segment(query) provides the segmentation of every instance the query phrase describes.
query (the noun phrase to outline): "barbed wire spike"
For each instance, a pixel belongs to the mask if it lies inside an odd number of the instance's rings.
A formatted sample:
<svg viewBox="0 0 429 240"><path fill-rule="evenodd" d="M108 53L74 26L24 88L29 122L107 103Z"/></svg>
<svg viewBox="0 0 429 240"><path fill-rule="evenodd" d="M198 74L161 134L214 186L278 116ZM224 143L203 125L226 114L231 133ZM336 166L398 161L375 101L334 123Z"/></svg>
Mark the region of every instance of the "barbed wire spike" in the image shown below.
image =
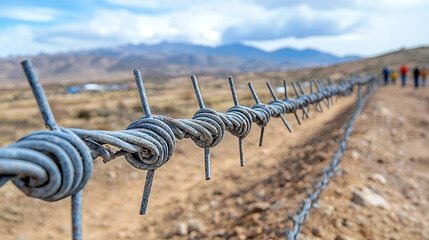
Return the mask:
<svg viewBox="0 0 429 240"><path fill-rule="evenodd" d="M301 83L302 82L297 82L297 83L302 95L305 96L307 96L306 92L305 92L303 87ZM307 110L309 113L310 109L310 104L308 104L307 106ZM317 106L315 106L315 110L318 111Z"/></svg>
<svg viewBox="0 0 429 240"><path fill-rule="evenodd" d="M140 70L138 69L134 69L134 71L133 71L137 87L143 110L144 116L144 118L152 118L152 116L150 108L145 90ZM145 215L146 213L152 185L155 173L155 169L149 169L147 171L144 188L141 203L139 214L141 215Z"/></svg>
<svg viewBox="0 0 429 240"><path fill-rule="evenodd" d="M325 90L329 87L325 84L325 80L323 80L322 78L318 80L320 85L321 86L323 90ZM332 96L329 96L327 99L327 101L329 105L333 105L332 98ZM330 102L331 99L331 104Z"/></svg>
<svg viewBox="0 0 429 240"><path fill-rule="evenodd" d="M261 104L261 103L254 89L252 84L249 82L248 81L248 85L251 91L253 97L256 103L257 104ZM259 146L260 147L262 146L264 131L264 127L261 127L261 131L260 135Z"/></svg>
<svg viewBox="0 0 429 240"><path fill-rule="evenodd" d="M25 60L21 62L22 66L28 81L38 104L39 109L45 122L45 126L49 128L52 131L60 131L55 119L48 101L44 92L43 88L40 83L37 75L34 69L30 60ZM80 190L71 196L72 205L71 207L72 217L72 236L73 240L78 240L82 239L82 221L81 217L82 213L82 190ZM58 161L62 161L59 158Z"/></svg>
<svg viewBox="0 0 429 240"><path fill-rule="evenodd" d="M312 194L311 190L307 187L305 187L305 190L309 198L310 196L311 198Z"/></svg>
<svg viewBox="0 0 429 240"><path fill-rule="evenodd" d="M333 87L333 81L331 85L331 82L329 80L331 79L326 79L327 84L326 87ZM334 96L332 96L330 97L331 103L331 105L334 105Z"/></svg>
<svg viewBox="0 0 429 240"><path fill-rule="evenodd" d="M292 85L296 95L297 95L298 99L301 95L298 91L296 87L296 85L294 81L292 81ZM298 106L302 109L303 113L303 116L304 114L308 117L306 118L310 118L309 115L309 114L305 108L306 107L302 105ZM303 117L302 119L304 119L304 116Z"/></svg>
<svg viewBox="0 0 429 240"><path fill-rule="evenodd" d="M21 64L25 73L31 88L38 104L39 109L45 122L46 127L52 130L58 130L58 125L57 125L53 114L48 101L46 97L43 89L40 83L37 75L32 65L30 60L26 60L21 62Z"/></svg>
<svg viewBox="0 0 429 240"><path fill-rule="evenodd" d="M310 95L314 95L313 83L311 79L309 82L310 82L310 87L309 85L310 91ZM319 111L317 104L321 103L319 102L315 102L314 105L316 105L315 108L315 110L319 112L323 112L324 111Z"/></svg>
<svg viewBox="0 0 429 240"><path fill-rule="evenodd" d="M302 95L305 96L307 96L305 90L304 92L304 88L302 86L301 82L297 82L297 84L300 90ZM306 108L309 113L310 111L310 104L307 104ZM316 110L317 112L317 109Z"/></svg>
<svg viewBox="0 0 429 240"><path fill-rule="evenodd" d="M311 80L310 81L310 89L311 95L315 95L313 94L319 95L319 90L318 92L316 84L314 80L315 79ZM321 101L317 101L315 104L318 108L319 112L323 113L323 109L322 105L323 97ZM317 89L317 93L315 92Z"/></svg>
<svg viewBox="0 0 429 240"><path fill-rule="evenodd" d="M327 81L330 87L334 87L335 85L335 84L331 78L328 78ZM332 96L331 99L331 103L334 104L334 99L333 101L334 96ZM335 102L337 102L336 100Z"/></svg>
<svg viewBox="0 0 429 240"><path fill-rule="evenodd" d="M291 214L293 213L287 212L287 217L292 221L296 220L295 219L293 215Z"/></svg>
<svg viewBox="0 0 429 240"><path fill-rule="evenodd" d="M299 90L301 93L301 95L305 96L306 95L304 91L304 89L301 84L301 82L296 82L298 86ZM308 103L307 108L307 110L310 114L310 106Z"/></svg>
<svg viewBox="0 0 429 240"><path fill-rule="evenodd" d="M269 82L267 81L266 83L269 90L275 102L281 102L277 97L274 92ZM292 133L292 130L288 123L283 115L284 114L279 114L279 116L282 120L285 125L290 133Z"/></svg>
<svg viewBox="0 0 429 240"><path fill-rule="evenodd" d="M228 78L231 92L233 98L234 106L235 107L240 107L234 84L234 81L232 76L228 76L230 77ZM244 160L243 143L243 136L239 136L239 146L240 162L240 166L243 167L244 165ZM244 126L247 127L249 126ZM250 123L251 125L251 122Z"/></svg>
<svg viewBox="0 0 429 240"><path fill-rule="evenodd" d="M315 104L315 108L317 107L319 112L323 113L323 109L321 103L321 101L317 101ZM314 80L311 80L310 83L310 92L313 96L315 94L314 89L313 85L314 87L315 85Z"/></svg>
<svg viewBox="0 0 429 240"><path fill-rule="evenodd" d="M306 205L306 201L305 201L303 196L300 196L300 200L301 202L302 208Z"/></svg>
<svg viewBox="0 0 429 240"><path fill-rule="evenodd" d="M322 90L318 82L319 81L313 80L312 80L314 84L316 87L318 93L321 93L322 91ZM322 97L322 100L327 108L329 109L329 104L324 97L323 99Z"/></svg>
<svg viewBox="0 0 429 240"><path fill-rule="evenodd" d="M294 206L295 212L296 215L299 216L301 212L298 206L298 205L295 204Z"/></svg>
<svg viewBox="0 0 429 240"><path fill-rule="evenodd" d="M205 173L205 178L206 180L210 180L211 177L210 172L210 148L209 146L205 146L204 149L204 153ZM204 102L202 98L201 93L199 89L198 83L195 75L192 75L191 78L196 96L200 109L204 109L205 107Z"/></svg>
<svg viewBox="0 0 429 240"><path fill-rule="evenodd" d="M285 99L283 100L287 100L289 99L288 88L287 84L287 80L283 80L284 89L285 93ZM296 108L293 112L296 119L299 125L301 125L301 122L296 112Z"/></svg>

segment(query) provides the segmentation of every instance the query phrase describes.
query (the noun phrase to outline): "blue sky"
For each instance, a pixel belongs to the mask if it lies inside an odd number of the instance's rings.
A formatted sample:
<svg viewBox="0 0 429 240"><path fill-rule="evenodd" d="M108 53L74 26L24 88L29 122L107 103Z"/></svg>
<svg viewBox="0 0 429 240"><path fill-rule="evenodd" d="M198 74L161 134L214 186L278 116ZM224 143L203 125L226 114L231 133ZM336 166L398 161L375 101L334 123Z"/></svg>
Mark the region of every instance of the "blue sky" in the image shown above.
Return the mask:
<svg viewBox="0 0 429 240"><path fill-rule="evenodd" d="M411 47L429 45L429 0L335 0L331 1L269 0L262 1L254 0L179 1L167 0L124 0L25 1L21 0L13 1L0 0L0 57L63 52L113 46L130 43L139 43L154 44L165 41L199 44L210 46L239 42L258 47L269 51L283 47L308 48L315 48L340 55L355 54L370 56L404 47Z"/></svg>

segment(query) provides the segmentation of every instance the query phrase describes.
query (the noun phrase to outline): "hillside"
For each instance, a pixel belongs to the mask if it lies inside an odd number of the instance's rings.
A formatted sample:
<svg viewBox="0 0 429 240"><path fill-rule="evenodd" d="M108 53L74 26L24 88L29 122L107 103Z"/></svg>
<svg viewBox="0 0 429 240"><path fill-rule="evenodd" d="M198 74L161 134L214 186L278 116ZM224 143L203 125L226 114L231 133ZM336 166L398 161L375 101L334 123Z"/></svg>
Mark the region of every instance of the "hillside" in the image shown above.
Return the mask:
<svg viewBox="0 0 429 240"><path fill-rule="evenodd" d="M269 62L263 57L266 52L242 46L237 48L234 53L241 57L225 55L233 45L220 47L216 50L220 55L209 55L210 51L216 51L211 48L189 45L182 46L177 44L161 44L154 48L130 45L120 47L116 49L100 49L87 52L77 52L72 54L42 55L31 58L42 82L66 83L112 81L131 81L133 68L140 68L146 79L163 79L167 80L179 76L188 76L192 74L219 76L220 73L225 76L232 74L244 78L266 78L279 81L284 78L292 80L308 80L316 77L338 79L342 77L348 77L354 73L368 73L379 75L384 65L396 71L402 63L406 63L410 68L417 66L429 66L429 47L422 47L411 49L404 49L375 57L321 67L316 67L301 69L277 70L284 68L299 68L307 66L307 60L302 62L287 60L281 62ZM24 83L25 78L19 64L20 58L0 59L0 81L5 85ZM285 49L270 53L272 55L290 55L303 59L311 59L314 54L321 55L319 59L332 58L332 56L310 50L297 51ZM146 56L147 61L129 55L130 51ZM198 51L205 54L189 54ZM346 58L337 61L347 61L352 59ZM259 58L249 58L250 54ZM245 53L247 49L252 53ZM170 56L167 61L165 55Z"/></svg>
<svg viewBox="0 0 429 240"><path fill-rule="evenodd" d="M397 71L402 64L406 64L412 70L415 66L429 68L429 47L418 47L420 48L407 49L403 49L372 58L368 58L353 62L349 62L322 67L309 68L305 70L291 70L266 73L273 78L285 78L293 80L308 80L316 77L321 78L325 78L329 77L335 79L342 77L348 77L354 73L380 75L382 70L385 66Z"/></svg>
<svg viewBox="0 0 429 240"><path fill-rule="evenodd" d="M170 43L161 43L156 45L127 45L116 47L50 55L42 54L31 58L43 81L74 81L115 80L127 78L134 68L141 68L146 76L168 76L189 75L193 73L204 74L240 72L249 72L309 67L336 63L360 59L356 56L341 57L311 49L300 50L289 48L280 49L273 52L267 52L256 48L238 44L225 45L217 47L208 47L188 44ZM19 63L23 58L0 59L0 81L23 81L23 75Z"/></svg>

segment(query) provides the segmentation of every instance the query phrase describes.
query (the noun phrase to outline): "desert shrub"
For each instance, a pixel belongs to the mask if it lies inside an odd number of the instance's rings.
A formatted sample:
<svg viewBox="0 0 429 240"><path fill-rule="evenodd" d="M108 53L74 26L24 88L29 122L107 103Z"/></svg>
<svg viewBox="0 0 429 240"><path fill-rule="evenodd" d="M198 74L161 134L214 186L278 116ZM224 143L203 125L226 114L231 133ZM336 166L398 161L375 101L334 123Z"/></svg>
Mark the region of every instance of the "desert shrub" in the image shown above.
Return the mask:
<svg viewBox="0 0 429 240"><path fill-rule="evenodd" d="M81 111L80 109L77 115L77 118L83 119L87 119L87 120L91 118L92 116L91 112L89 110L83 109Z"/></svg>
<svg viewBox="0 0 429 240"><path fill-rule="evenodd" d="M118 100L117 103L117 108L120 109L126 109L127 107L123 101L122 100Z"/></svg>
<svg viewBox="0 0 429 240"><path fill-rule="evenodd" d="M183 99L186 100L194 100L195 98L195 94L193 90L191 89L189 89L185 91L183 95Z"/></svg>
<svg viewBox="0 0 429 240"><path fill-rule="evenodd" d="M142 105L140 104L136 104L131 107L131 108L133 112L138 113L143 113ZM151 110L153 110L153 107L151 107Z"/></svg>
<svg viewBox="0 0 429 240"><path fill-rule="evenodd" d="M181 111L180 110L176 105L172 104L167 104L169 105L166 105L162 107L162 111L166 113L167 115L172 116L170 115L175 115L180 114Z"/></svg>

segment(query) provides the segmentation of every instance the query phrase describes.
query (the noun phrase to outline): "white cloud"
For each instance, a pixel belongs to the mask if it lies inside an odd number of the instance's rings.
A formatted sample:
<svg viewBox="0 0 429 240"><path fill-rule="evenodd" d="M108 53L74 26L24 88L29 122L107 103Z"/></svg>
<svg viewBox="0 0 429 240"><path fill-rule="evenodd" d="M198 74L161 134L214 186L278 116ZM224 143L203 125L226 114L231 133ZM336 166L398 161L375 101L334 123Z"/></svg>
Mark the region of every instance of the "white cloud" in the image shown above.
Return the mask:
<svg viewBox="0 0 429 240"><path fill-rule="evenodd" d="M6 18L23 21L38 22L49 22L54 20L60 13L60 12L54 9L49 8L35 7L13 7L9 8L3 7L0 11L0 17Z"/></svg>
<svg viewBox="0 0 429 240"><path fill-rule="evenodd" d="M325 1L315 0L308 0L304 1L300 0L266 0L262 1L258 0L248 0L244 1L236 0L218 0L213 2L216 4L221 4L236 3L257 5L268 9L277 8L288 7L292 7L304 4L312 8L317 9L335 9L349 7L355 5L356 0L330 0L329 2ZM169 10L186 9L191 8L197 6L201 6L212 3L210 1L202 0L181 0L180 2L173 0L147 0L143 1L137 0L129 0L125 1L121 0L104 0L108 3L120 6L136 7L137 8L155 10Z"/></svg>
<svg viewBox="0 0 429 240"><path fill-rule="evenodd" d="M137 0L129 0L125 1L121 0L106 0L108 3L121 6L135 7L145 9L156 10L160 10L164 9L168 10L187 9L195 6L199 6L210 3L211 2L203 0L185 1L181 1L179 2L175 0L147 0L143 1ZM219 0L215 2L223 2L226 0Z"/></svg>
<svg viewBox="0 0 429 240"><path fill-rule="evenodd" d="M411 10L413 10L425 8L429 7L429 1L425 0L384 0L371 1L365 0L355 0L355 7L362 10L370 10L382 12L390 11L403 12L407 12Z"/></svg>
<svg viewBox="0 0 429 240"><path fill-rule="evenodd" d="M375 15L368 13L363 16L368 19L368 24L364 27L350 33L328 36L311 36L304 38L289 37L264 41L247 41L246 44L258 47L269 51L286 46L290 46L300 48L315 48L342 55L353 54L367 56L371 56L405 47L413 47L429 45L429 31L424 30L428 23L428 10L423 8L417 9L399 14L395 11L380 12Z"/></svg>
<svg viewBox="0 0 429 240"><path fill-rule="evenodd" d="M402 1L396 0L374 0L369 3L365 0L338 0L323 2L318 0L304 1L297 0L283 1L277 0L257 1L229 0L207 1L202 0L177 2L172 0L123 1L115 0L105 0L112 4L109 9L94 9L91 14L81 15L73 21L54 22L67 13L47 8L20 8L0 10L0 16L28 21L51 22L58 24L47 26L38 26L24 25L10 26L0 32L0 56L5 56L12 53L17 54L64 51L113 46L128 43L158 43L164 41L193 43L213 46L229 42L245 42L255 46L270 50L286 46L304 48L308 47L317 48L339 54L352 54L359 53L368 55L405 46L410 46L427 43L429 38L429 31L424 30L429 21L429 1L419 0Z"/></svg>
<svg viewBox="0 0 429 240"><path fill-rule="evenodd" d="M342 33L354 27L360 20L360 16L355 12L347 10L336 10L328 12L312 9L304 5L299 5L289 8L267 9L256 4L237 1L228 2L220 1L196 5L192 5L185 9L168 11L155 14L146 14L136 13L126 9L113 10L101 9L96 11L91 19L84 23L78 23L72 26L56 28L42 32L44 36L51 38L61 35L71 35L63 33L67 28L76 35L82 34L86 36L97 36L112 39L117 43L134 42L155 43L163 41L174 41L196 43L208 45L217 45L226 42L235 42L252 39L257 40L293 36L302 37L316 35L329 35ZM337 21L338 18L344 18L344 21Z"/></svg>
<svg viewBox="0 0 429 240"><path fill-rule="evenodd" d="M233 25L226 29L224 33L226 41L234 41L265 40L292 37L303 38L313 36L324 36L337 35L352 31L354 29L364 25L366 20L362 18L362 14L353 10L338 9L329 11L313 9L304 4L286 8L286 7L267 10L264 12L267 14L259 14L255 17L247 19L239 24Z"/></svg>
<svg viewBox="0 0 429 240"><path fill-rule="evenodd" d="M47 49L52 49L50 50L54 51L52 52L62 50L53 46L46 46L35 41L34 40L34 34L33 30L29 26L23 25L16 25L16 26L3 29L0 35L0 56L5 57L11 55L17 55L34 54L38 53Z"/></svg>

